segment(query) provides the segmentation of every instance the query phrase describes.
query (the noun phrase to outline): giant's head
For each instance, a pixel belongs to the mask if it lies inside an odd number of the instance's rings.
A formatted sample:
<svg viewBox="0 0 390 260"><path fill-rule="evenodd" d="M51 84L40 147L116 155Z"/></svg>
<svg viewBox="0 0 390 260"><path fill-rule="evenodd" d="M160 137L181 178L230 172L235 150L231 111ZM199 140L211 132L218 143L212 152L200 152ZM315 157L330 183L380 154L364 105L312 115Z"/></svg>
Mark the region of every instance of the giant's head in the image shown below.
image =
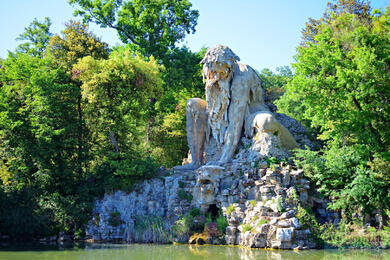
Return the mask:
<svg viewBox="0 0 390 260"><path fill-rule="evenodd" d="M230 90L231 80L234 75L234 68L239 60L239 58L229 47L222 45L217 45L217 46L210 48L205 55L201 62L203 65L203 78L205 81L206 99L207 105L209 126L211 127L213 137L216 139L218 144L222 144L224 141L224 137L228 122L227 110L230 102Z"/></svg>
<svg viewBox="0 0 390 260"><path fill-rule="evenodd" d="M236 64L240 59L230 48L224 45L216 45L208 50L205 55L201 62L203 65L203 76L204 80L209 81L215 81L210 84L212 84L220 79L225 79L232 76L233 69Z"/></svg>

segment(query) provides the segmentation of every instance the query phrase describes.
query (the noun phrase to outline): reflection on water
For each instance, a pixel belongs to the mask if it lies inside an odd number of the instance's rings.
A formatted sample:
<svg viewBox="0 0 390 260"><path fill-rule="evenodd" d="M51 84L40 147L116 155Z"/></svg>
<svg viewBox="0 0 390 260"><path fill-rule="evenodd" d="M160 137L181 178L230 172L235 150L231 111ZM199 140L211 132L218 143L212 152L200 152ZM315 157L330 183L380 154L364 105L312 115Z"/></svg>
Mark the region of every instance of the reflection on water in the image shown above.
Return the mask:
<svg viewBox="0 0 390 260"><path fill-rule="evenodd" d="M53 248L8 247L0 247L0 260L10 260L29 259L34 260L38 259L49 260L60 260L64 259L71 260L101 259L118 260L128 259L163 260L173 259L182 260L211 259L211 260L234 259L250 260L253 259L270 259L274 260L285 259L307 259L311 260L324 259L346 259L350 260L363 259L390 259L390 250L318 250L296 251L286 251L255 249L247 249L238 247L216 246L200 246L174 245L158 245L136 244L129 245L111 244L88 244L79 248L56 250Z"/></svg>

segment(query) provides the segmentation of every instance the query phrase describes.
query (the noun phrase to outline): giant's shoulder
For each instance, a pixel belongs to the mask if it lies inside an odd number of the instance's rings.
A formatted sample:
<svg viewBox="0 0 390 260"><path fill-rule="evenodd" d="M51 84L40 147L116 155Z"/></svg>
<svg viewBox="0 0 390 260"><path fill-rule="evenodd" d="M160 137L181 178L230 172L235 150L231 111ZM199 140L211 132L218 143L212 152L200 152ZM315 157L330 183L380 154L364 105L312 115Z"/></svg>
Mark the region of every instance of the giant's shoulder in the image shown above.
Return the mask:
<svg viewBox="0 0 390 260"><path fill-rule="evenodd" d="M237 62L237 66L236 64L234 71L237 72L235 71L243 73L248 72L255 72L255 70L250 66L249 65Z"/></svg>
<svg viewBox="0 0 390 260"><path fill-rule="evenodd" d="M245 77L252 76L249 78L253 78L253 77L257 78L258 76L256 72L253 68L248 65L240 63L237 63L234 69L234 77Z"/></svg>

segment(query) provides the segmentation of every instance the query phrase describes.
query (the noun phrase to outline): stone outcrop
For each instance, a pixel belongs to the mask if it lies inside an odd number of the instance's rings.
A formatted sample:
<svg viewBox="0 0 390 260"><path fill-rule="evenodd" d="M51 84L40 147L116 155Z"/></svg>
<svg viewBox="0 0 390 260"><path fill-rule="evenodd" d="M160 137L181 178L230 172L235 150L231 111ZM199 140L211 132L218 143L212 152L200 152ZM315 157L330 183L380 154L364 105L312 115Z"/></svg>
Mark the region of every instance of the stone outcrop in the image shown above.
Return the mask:
<svg viewBox="0 0 390 260"><path fill-rule="evenodd" d="M149 180L137 185L134 191L127 194L121 191L105 195L103 199L97 201L93 216L88 227L88 234L95 240L137 242L169 242L173 237L160 237L145 227L148 219L158 218L162 229L169 234L173 225L181 216L187 214L192 208L198 208L205 214L213 207L221 209L229 224L226 229L225 244L259 248L302 249L316 247L310 236L310 231L302 227L304 223L299 223L297 216L297 205L312 208L316 215L324 221L337 223L338 215L327 211L328 201L317 196L315 191L311 189L309 182L304 176L302 171L289 165L283 166L279 164L269 165L265 162L259 162L255 165L251 162L236 162L222 166L205 166L193 171L174 171L172 175Z"/></svg>

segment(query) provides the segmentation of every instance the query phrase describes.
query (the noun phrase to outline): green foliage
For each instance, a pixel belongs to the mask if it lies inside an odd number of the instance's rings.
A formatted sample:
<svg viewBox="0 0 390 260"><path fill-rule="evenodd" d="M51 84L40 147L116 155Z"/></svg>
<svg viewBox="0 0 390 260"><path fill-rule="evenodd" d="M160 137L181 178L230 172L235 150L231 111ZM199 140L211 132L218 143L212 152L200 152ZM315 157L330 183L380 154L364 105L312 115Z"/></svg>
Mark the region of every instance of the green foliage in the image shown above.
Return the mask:
<svg viewBox="0 0 390 260"><path fill-rule="evenodd" d="M331 208L343 210L350 214L362 207L367 214L371 212L375 209L389 209L390 201L390 197L388 193L389 185L389 172L390 166L387 162L387 167L383 165L383 172L378 171L372 163L367 163L370 154L364 146L346 146L339 148L332 147L322 153L311 151L300 151L295 154L300 159L296 161L298 166L303 168L306 175L312 179L319 188L319 191L326 195L335 198ZM378 165L379 158L373 159ZM381 163L386 164L382 159Z"/></svg>
<svg viewBox="0 0 390 260"><path fill-rule="evenodd" d="M386 226L382 230L378 230L373 227L364 227L361 222L349 222L344 219L341 220L337 227L336 227L329 223L319 224L309 209L305 209L299 206L298 207L297 217L300 223L303 223L303 227L309 229L312 237L319 246L345 248L387 248L390 244L390 228Z"/></svg>
<svg viewBox="0 0 390 260"><path fill-rule="evenodd" d="M179 190L178 192L178 196L180 200L188 200L186 201L191 202L193 198L193 197L190 193L184 190Z"/></svg>
<svg viewBox="0 0 390 260"><path fill-rule="evenodd" d="M136 183L142 180L150 178L155 176L157 167L147 155L133 151L130 153L122 153L108 152L106 157L104 157L100 163L95 167L93 175L97 182L103 185L105 191L112 192L119 189L128 192L132 191Z"/></svg>
<svg viewBox="0 0 390 260"><path fill-rule="evenodd" d="M190 213L188 213L190 217L194 218L201 215L200 209L198 208L193 208L188 212Z"/></svg>
<svg viewBox="0 0 390 260"><path fill-rule="evenodd" d="M327 9L321 18L317 20L309 17L309 21L305 23L305 28L302 29L302 39L301 46L306 46L311 43L316 42L315 36L318 34L319 28L322 24L329 24L333 20L333 16L336 15L336 16L344 13L353 14L360 20L366 23L370 22L371 17L370 13L372 9L369 1L365 0L335 0L327 3Z"/></svg>
<svg viewBox="0 0 390 260"><path fill-rule="evenodd" d="M241 227L242 233L244 233L248 231L251 231L252 228L250 224L242 224Z"/></svg>
<svg viewBox="0 0 390 260"><path fill-rule="evenodd" d="M177 237L181 238L188 237L190 233L191 225L191 218L190 218L187 216L181 216L183 217L176 221L172 228L174 236Z"/></svg>
<svg viewBox="0 0 390 260"><path fill-rule="evenodd" d="M160 76L161 67L152 59L145 61L141 56L134 56L128 50L114 51L107 60L98 60L91 57L84 57L72 70L78 72L77 77L81 82L82 95L85 114L85 119L88 125L91 125L91 138L94 142L105 145L91 149L99 149L121 151L125 152L129 149L139 144L142 130L146 123L146 113L149 104L148 99L150 95L160 96L162 89L161 87L162 83Z"/></svg>
<svg viewBox="0 0 390 260"><path fill-rule="evenodd" d="M235 208L233 204L231 205L226 208L226 215L231 215L235 210Z"/></svg>
<svg viewBox="0 0 390 260"><path fill-rule="evenodd" d="M158 216L137 216L135 223L135 230L134 234L137 240L143 239L149 241L153 243L170 243L172 240L172 236L173 236L172 232L166 224L165 220Z"/></svg>
<svg viewBox="0 0 390 260"><path fill-rule="evenodd" d="M129 0L125 1L113 0L69 0L69 3L79 8L73 13L83 17L84 22L94 22L103 27L109 27L117 30L120 39L125 43L131 43L133 50L140 51L143 55L148 56L153 55L160 59L166 55L169 50L174 48L176 42L181 41L187 33L195 32L195 28L199 14L198 11L191 9L191 3L187 0L180 1L170 0L165 1L153 0Z"/></svg>
<svg viewBox="0 0 390 260"><path fill-rule="evenodd" d="M255 207L257 202L256 200L250 200L249 202L252 207Z"/></svg>
<svg viewBox="0 0 390 260"><path fill-rule="evenodd" d="M265 219L260 219L257 224L257 226L260 226L264 224L267 224L269 222Z"/></svg>
<svg viewBox="0 0 390 260"><path fill-rule="evenodd" d="M19 41L25 41L17 47L16 52L25 53L29 54L33 56L42 57L45 51L46 47L49 43L50 38L53 34L50 32L51 20L47 16L43 22L39 22L36 18L27 28L26 26L24 33L21 34L15 39Z"/></svg>
<svg viewBox="0 0 390 260"><path fill-rule="evenodd" d="M16 238L28 237L29 239L56 234L60 231L64 231L81 236L86 224L90 218L95 198L102 196L103 192L119 189L130 190L135 182L153 176L157 167L139 146L142 138L141 132L146 120L145 112L149 95L156 95L161 89L160 67L152 59L148 61L124 52L115 52L108 58L108 46L87 30L85 25L71 21L61 35L53 36L43 56L18 52L1 61L0 80L0 154L2 158L0 165L0 189L3 195L0 200L1 208L9 208L6 214L0 214L1 229L3 234ZM79 65L72 70L78 59L88 56ZM8 218L13 215L20 223ZM81 70L87 67L88 73ZM94 83L92 78L100 80Z"/></svg>
<svg viewBox="0 0 390 260"><path fill-rule="evenodd" d="M196 97L204 98L204 87L202 82L201 67L200 62L206 49L202 49L199 53L193 53L186 47L174 49L167 58L165 64L166 69L163 73L164 89L164 95L155 102L153 113L149 115L154 118L150 130L148 146L153 156L159 163L169 167L180 164L182 160L188 154L188 148L185 128L185 116L186 102L189 98Z"/></svg>
<svg viewBox="0 0 390 260"><path fill-rule="evenodd" d="M218 229L221 234L225 234L226 230L227 226L228 228L228 223L226 217L222 214L220 213L217 217L215 221L216 221L218 228Z"/></svg>
<svg viewBox="0 0 390 260"><path fill-rule="evenodd" d="M297 49L296 61L293 65L294 75L285 88L287 92L276 102L281 111L299 120L308 123L320 133L318 137L327 144L321 152L301 151L296 154L299 166L304 168L306 174L320 187L320 191L334 199L333 208L343 210L349 215L353 212L362 209L366 213L370 213L375 209L388 209L390 204L389 189L389 171L390 127L389 123L390 109L389 102L390 92L389 55L390 39L388 35L390 31L390 8L383 12L378 11L370 12L371 8L365 1L340 0L327 11L323 19L316 22L304 44Z"/></svg>
<svg viewBox="0 0 390 260"><path fill-rule="evenodd" d="M273 102L278 99L284 93L284 89L283 88L291 78L292 78L293 74L289 66L284 66L282 67L277 67L276 69L276 73L273 72L269 69L264 69L259 72L258 73L262 83L262 86L266 92L265 95L267 99L268 100L272 102Z"/></svg>
<svg viewBox="0 0 390 260"><path fill-rule="evenodd" d="M390 110L387 99L390 95L390 77L386 70L388 63L390 39L386 36L390 30L390 11L388 10L384 13L377 13L371 17L371 24L367 25L354 14L341 14L332 17L332 21L319 27L314 43L310 44L306 47L299 47L295 65L295 75L286 88L286 92L277 105L284 112L288 112L290 106L296 102L300 102L299 111L291 111L299 118L310 120L312 126L321 128L320 138L336 144L357 144L368 145L373 152L384 152L389 150L390 136L388 121Z"/></svg>
<svg viewBox="0 0 390 260"><path fill-rule="evenodd" d="M36 199L37 190L32 188L27 188L19 190L4 191L0 184L0 207L3 211L0 215L0 228L3 234L12 234L12 237L18 239L22 239L28 236L33 237L43 235L50 235L54 233L51 229L54 223L50 212L40 208Z"/></svg>
<svg viewBox="0 0 390 260"><path fill-rule="evenodd" d="M111 212L109 217L108 220L108 224L111 226L115 227L120 225L124 223L122 219L121 218L120 213L116 210L112 212Z"/></svg>
<svg viewBox="0 0 390 260"><path fill-rule="evenodd" d="M278 211L281 212L285 211L284 210L283 204L283 200L282 197L278 197L277 201L276 202Z"/></svg>
<svg viewBox="0 0 390 260"><path fill-rule="evenodd" d="M77 63L80 58L90 56L96 59L107 58L109 52L108 45L100 40L96 35L89 31L88 25L75 21L71 20L65 24L65 28L60 35L55 35L51 37L47 48L47 55L59 66L65 69L68 74L72 75L72 66ZM73 76L77 76L77 71L73 71Z"/></svg>

